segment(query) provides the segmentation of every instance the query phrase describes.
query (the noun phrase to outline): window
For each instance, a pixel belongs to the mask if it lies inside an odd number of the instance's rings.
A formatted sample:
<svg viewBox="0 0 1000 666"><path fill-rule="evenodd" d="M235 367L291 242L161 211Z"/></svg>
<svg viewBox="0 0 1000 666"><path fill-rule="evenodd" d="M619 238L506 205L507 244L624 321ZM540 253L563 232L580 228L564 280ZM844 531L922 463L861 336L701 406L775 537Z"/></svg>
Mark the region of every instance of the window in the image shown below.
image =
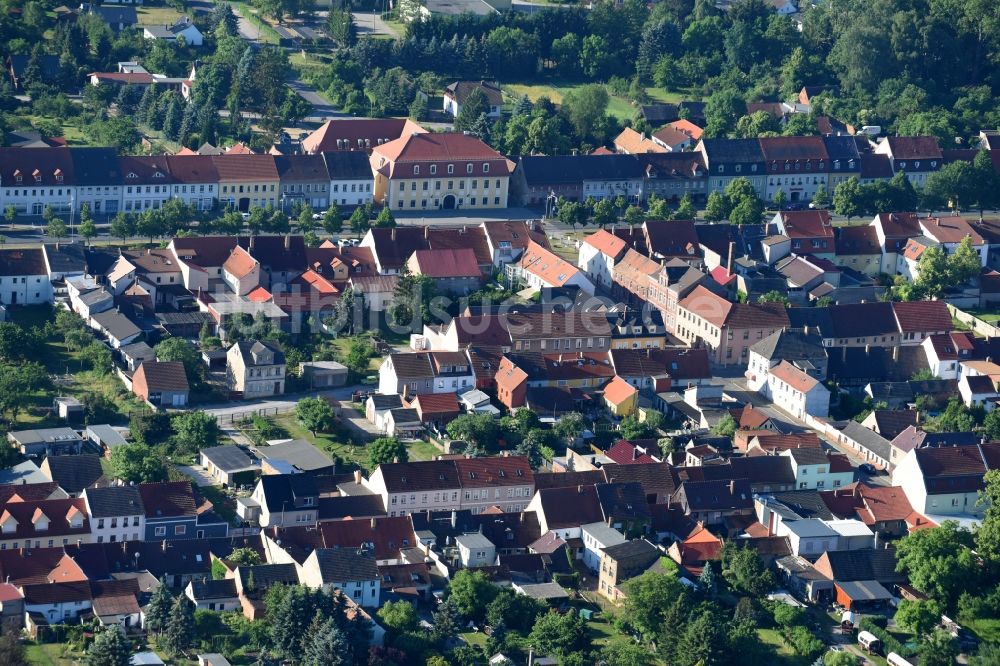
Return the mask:
<svg viewBox="0 0 1000 666"><path fill-rule="evenodd" d="M164 526L154 527L154 536L166 536L166 527Z"/></svg>
<svg viewBox="0 0 1000 666"><path fill-rule="evenodd" d="M174 534L177 535L184 535L186 532L186 526L184 525L176 525L174 529Z"/></svg>
<svg viewBox="0 0 1000 666"><path fill-rule="evenodd" d="M430 174L432 175L436 175L437 171L437 165L433 164L429 166Z"/></svg>
<svg viewBox="0 0 1000 666"><path fill-rule="evenodd" d="M452 164L448 164L447 167L447 173L450 175L454 173L454 165Z"/></svg>
<svg viewBox="0 0 1000 666"><path fill-rule="evenodd" d="M420 173L420 169L419 165L414 165L413 170L413 174L415 175L419 175Z"/></svg>
<svg viewBox="0 0 1000 666"><path fill-rule="evenodd" d="M473 164L471 163L467 163L467 167L466 171L468 175L469 174L473 173Z"/></svg>

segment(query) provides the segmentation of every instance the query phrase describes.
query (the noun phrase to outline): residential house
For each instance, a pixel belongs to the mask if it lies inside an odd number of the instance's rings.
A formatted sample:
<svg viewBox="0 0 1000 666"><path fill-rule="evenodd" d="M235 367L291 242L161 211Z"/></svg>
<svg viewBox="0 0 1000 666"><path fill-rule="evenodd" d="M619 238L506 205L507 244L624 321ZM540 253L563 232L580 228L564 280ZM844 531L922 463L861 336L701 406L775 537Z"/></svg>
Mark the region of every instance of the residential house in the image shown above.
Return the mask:
<svg viewBox="0 0 1000 666"><path fill-rule="evenodd" d="M220 174L212 157L199 155L177 155L165 157L172 183L172 196L179 199L201 211L211 210L220 198Z"/></svg>
<svg viewBox="0 0 1000 666"><path fill-rule="evenodd" d="M978 355L973 334L966 332L954 331L949 333L930 335L920 343L926 354L929 367L934 376L941 379L948 379L957 380L961 374L962 370L961 362L971 360Z"/></svg>
<svg viewBox="0 0 1000 666"><path fill-rule="evenodd" d="M832 260L838 266L852 269L871 277L877 276L881 270L882 258L882 252L878 237L877 230L871 226L846 226L835 228L833 243L835 250L835 255Z"/></svg>
<svg viewBox="0 0 1000 666"><path fill-rule="evenodd" d="M835 255L835 239L833 226L830 217L830 213L826 210L807 210L805 211L784 211L777 213L771 222L778 229L779 233L791 239L791 251L795 254L810 254L832 259Z"/></svg>
<svg viewBox="0 0 1000 666"><path fill-rule="evenodd" d="M99 455L89 454L47 456L40 466L41 472L51 481L58 484L60 488L72 497L79 496L85 489L106 482Z"/></svg>
<svg viewBox="0 0 1000 666"><path fill-rule="evenodd" d="M275 155L274 160L280 183L280 193L282 210L290 210L296 203L307 204L315 211L325 211L330 205L331 176L328 170L324 155ZM363 158L363 153L358 153L359 161L370 182L370 172Z"/></svg>
<svg viewBox="0 0 1000 666"><path fill-rule="evenodd" d="M128 6L99 6L87 3L81 4L81 11L87 14L95 15L110 27L113 32L118 33L126 29L134 26L138 24L138 20L137 13L134 7Z"/></svg>
<svg viewBox="0 0 1000 666"><path fill-rule="evenodd" d="M265 207L269 205L276 208L281 206L280 180L273 155L231 154L210 157L218 174L219 198L221 203L241 212L246 212L252 207Z"/></svg>
<svg viewBox="0 0 1000 666"><path fill-rule="evenodd" d="M215 580L191 580L184 589L184 594L195 606L196 610L225 611L232 611L241 608L240 600L235 581L232 577Z"/></svg>
<svg viewBox="0 0 1000 666"><path fill-rule="evenodd" d="M531 240L517 264L508 264L506 268L508 282L515 285L522 283L536 290L572 286L579 287L584 293L594 294L594 286L583 271L560 257L545 247Z"/></svg>
<svg viewBox="0 0 1000 666"><path fill-rule="evenodd" d="M0 303L6 306L15 305L30 305L53 302L54 296L52 284L49 278L44 254L41 248L29 248L21 249L1 248L0 253ZM2 168L2 157L0 157L0 168ZM5 174L0 173L0 179Z"/></svg>
<svg viewBox="0 0 1000 666"><path fill-rule="evenodd" d="M894 465L891 442L880 434L854 421L847 421L839 431L835 438L838 443L849 447L854 450L864 462L885 470L891 469Z"/></svg>
<svg viewBox="0 0 1000 666"><path fill-rule="evenodd" d="M616 199L619 195L636 204L645 199L643 185L645 174L645 165L638 155L561 155L557 156L521 156L514 172L514 196L519 205L536 206L552 206L560 198L580 203L590 197L597 199Z"/></svg>
<svg viewBox="0 0 1000 666"><path fill-rule="evenodd" d="M259 479L251 497L257 505L252 513L241 515L244 520L256 521L261 528L276 527L288 527L300 525L315 525L318 520L319 492L314 476L307 474L267 474Z"/></svg>
<svg viewBox="0 0 1000 666"><path fill-rule="evenodd" d="M143 361L134 373L132 387L133 393L151 405L157 408L174 408L185 407L188 403L189 387L183 363L170 361Z"/></svg>
<svg viewBox="0 0 1000 666"><path fill-rule="evenodd" d="M78 498L54 499L16 501L7 501L0 516L0 550L27 548L49 548L77 543L88 543L92 540L85 500Z"/></svg>
<svg viewBox="0 0 1000 666"><path fill-rule="evenodd" d="M183 539L203 539L207 536L225 536L227 532L225 523L208 531L199 525L197 507L192 486L190 481L145 483L138 486L145 514L145 534L142 540L159 541Z"/></svg>
<svg viewBox="0 0 1000 666"><path fill-rule="evenodd" d="M493 266L499 268L507 264L516 262L527 247L529 243L533 241L543 246L548 242L540 225L533 225L525 221L502 220L498 221L485 221L481 225L485 235L488 249L491 255Z"/></svg>
<svg viewBox="0 0 1000 666"><path fill-rule="evenodd" d="M708 349L712 364L726 365L747 363L750 346L775 332L789 327L789 319L784 307L779 304L748 304L734 303L698 285L682 300L678 302L678 314L677 335L690 346L703 346Z"/></svg>
<svg viewBox="0 0 1000 666"><path fill-rule="evenodd" d="M703 203L707 198L708 179L702 153L685 151L666 153L647 153L637 156L644 172L643 196L646 201L654 195L674 204L678 203L685 195L689 195L694 203Z"/></svg>
<svg viewBox="0 0 1000 666"><path fill-rule="evenodd" d="M312 588L327 591L338 589L348 598L358 605L377 609L380 604L380 578L375 559L372 554L359 550L344 548L317 548L298 567L302 584Z"/></svg>
<svg viewBox="0 0 1000 666"><path fill-rule="evenodd" d="M304 439L295 439L272 442L267 446L259 446L254 449L255 454L261 459L262 471L264 475L309 473L316 475L333 474L335 465L329 455Z"/></svg>
<svg viewBox="0 0 1000 666"><path fill-rule="evenodd" d="M145 519L145 509L139 488L135 486L109 486L107 487L86 489L81 496L86 504L87 512L90 517L91 540L95 543L108 543L145 540L146 536Z"/></svg>
<svg viewBox="0 0 1000 666"><path fill-rule="evenodd" d="M353 151L341 149L335 151L323 152L322 156L329 179L329 203L344 206L358 206L372 201L372 188L373 182L371 168L365 151ZM286 197L297 195L297 191L285 193ZM281 169L282 162L276 158L276 162Z"/></svg>
<svg viewBox="0 0 1000 666"><path fill-rule="evenodd" d="M482 283L482 274L479 268L474 251L468 247L458 249L432 249L415 251L408 261L407 266L411 274L426 276L433 279L438 291L445 295L462 296L478 290Z"/></svg>
<svg viewBox="0 0 1000 666"><path fill-rule="evenodd" d="M58 624L71 623L90 611L92 604L90 585L86 580L81 582L60 582L25 585L20 588L24 598L23 606L26 616L30 619L33 615L42 618L49 624Z"/></svg>
<svg viewBox="0 0 1000 666"><path fill-rule="evenodd" d="M609 353L616 375L640 390L650 390L655 393L668 391L675 387L682 387L707 382L711 377L708 351L704 349L680 349L676 348L658 349L614 349Z"/></svg>
<svg viewBox="0 0 1000 666"><path fill-rule="evenodd" d="M909 180L916 186L921 187L925 184L928 176L937 171L943 166L943 156L937 138L929 136L903 137L896 136L888 136L881 140L875 148L874 154L888 156L894 173L904 173Z"/></svg>
<svg viewBox="0 0 1000 666"><path fill-rule="evenodd" d="M603 399L606 406L613 416L621 418L633 415L638 407L638 390L631 384L620 377L616 376L604 387Z"/></svg>
<svg viewBox="0 0 1000 666"><path fill-rule="evenodd" d="M882 254L882 260L879 272L894 275L898 273L903 260L902 257L909 239L922 234L917 213L886 213L877 215L869 225L875 228Z"/></svg>
<svg viewBox="0 0 1000 666"><path fill-rule="evenodd" d="M486 115L493 120L500 117L503 104L502 92L499 84L485 81L457 81L445 87L443 95L443 111L453 118L458 118L462 107L474 91L480 91L485 98L486 104Z"/></svg>
<svg viewBox="0 0 1000 666"><path fill-rule="evenodd" d="M965 515L982 515L985 508L978 500L984 485L983 476L989 471L1000 467L1000 443L915 448L907 453L892 472L892 485L901 487L913 509L932 518L936 515L950 516Z"/></svg>
<svg viewBox="0 0 1000 666"><path fill-rule="evenodd" d="M645 572L652 563L662 556L662 552L655 546L645 539L639 539L605 547L601 559L601 565L598 584L598 590L601 595L616 603L620 601L626 596L620 584Z"/></svg>
<svg viewBox="0 0 1000 666"><path fill-rule="evenodd" d="M827 370L828 354L822 343L822 339L817 335L785 330L781 330L752 345L749 352L747 374L748 386L751 390L760 391L766 386L769 372L783 361L787 361L813 378L821 381L826 378Z"/></svg>
<svg viewBox="0 0 1000 666"><path fill-rule="evenodd" d="M465 208L482 209L506 207L511 168L504 157L474 136L457 133L412 133L372 149L371 165L375 181L374 200L395 209L448 209Z"/></svg>
<svg viewBox="0 0 1000 666"><path fill-rule="evenodd" d="M415 353L397 353L387 356L379 368L379 392L385 394L416 395L420 393L453 393L475 386L475 378L466 352L419 352Z"/></svg>
<svg viewBox="0 0 1000 666"><path fill-rule="evenodd" d="M753 510L752 494L749 479L733 479L714 481L686 481L681 484L672 499L691 520L708 525L723 524L728 517L749 515Z"/></svg>
<svg viewBox="0 0 1000 666"><path fill-rule="evenodd" d="M812 200L817 190L821 188L829 192L828 174L831 166L831 161L823 138L816 136L783 136L759 138L760 149L763 156L767 173L765 196L767 200L772 200L778 191L783 192L787 201L794 203Z"/></svg>
<svg viewBox="0 0 1000 666"><path fill-rule="evenodd" d="M787 361L783 361L768 370L766 381L760 390L763 395L773 401L775 405L783 409L799 419L804 419L807 415L815 417L828 417L830 401L830 391L821 382Z"/></svg>
<svg viewBox="0 0 1000 666"><path fill-rule="evenodd" d="M746 178L754 188L759 198L765 199L767 195L767 178L765 157L758 139L710 139L702 138L695 149L702 154L708 176L708 192L723 192L730 182L737 178Z"/></svg>
<svg viewBox="0 0 1000 666"><path fill-rule="evenodd" d="M284 353L273 343L268 342L244 340L234 343L226 353L227 383L229 390L240 395L245 399L280 395L284 394L286 369Z"/></svg>
<svg viewBox="0 0 1000 666"><path fill-rule="evenodd" d="M183 39L185 45L197 47L203 45L204 36L191 19L186 16L171 25L143 25L143 39L157 41L174 42Z"/></svg>
<svg viewBox="0 0 1000 666"><path fill-rule="evenodd" d="M107 340L112 349L118 349L135 341L142 335L141 329L137 326L126 316L117 310L109 310L92 315L89 324Z"/></svg>
<svg viewBox="0 0 1000 666"><path fill-rule="evenodd" d="M581 531L583 543L583 562L595 575L600 572L603 555L603 548L627 542L622 533L603 522L596 522L581 526Z"/></svg>
<svg viewBox="0 0 1000 666"><path fill-rule="evenodd" d="M626 241L606 230L602 229L585 237L580 245L577 266L584 271L590 280L600 292L609 292L612 286L612 276L615 266L629 250Z"/></svg>
<svg viewBox="0 0 1000 666"><path fill-rule="evenodd" d="M840 488L851 484L854 480L854 470L847 458L840 454L833 454L817 448L806 447L785 450L779 454L790 458L793 472L796 480L796 488L800 490L809 489L823 490Z"/></svg>
<svg viewBox="0 0 1000 666"><path fill-rule="evenodd" d="M625 127L612 141L616 153L622 154L635 155L645 153L661 153L668 152L667 148L655 142L643 132L641 133L629 127Z"/></svg>

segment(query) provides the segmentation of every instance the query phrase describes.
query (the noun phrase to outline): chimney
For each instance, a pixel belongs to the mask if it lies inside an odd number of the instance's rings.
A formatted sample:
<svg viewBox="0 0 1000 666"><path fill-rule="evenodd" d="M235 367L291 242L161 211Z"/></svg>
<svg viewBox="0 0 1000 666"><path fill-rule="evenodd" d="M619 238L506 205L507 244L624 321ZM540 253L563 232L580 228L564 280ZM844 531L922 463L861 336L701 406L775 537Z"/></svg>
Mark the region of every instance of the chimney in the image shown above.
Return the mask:
<svg viewBox="0 0 1000 666"><path fill-rule="evenodd" d="M284 242L284 246L286 251L290 251L290 234L286 234Z"/></svg>
<svg viewBox="0 0 1000 666"><path fill-rule="evenodd" d="M727 264L726 269L728 274L732 275L732 270L733 260L735 249L735 243L732 241L730 241L728 247L728 253Z"/></svg>
<svg viewBox="0 0 1000 666"><path fill-rule="evenodd" d="M424 238L426 241L429 237L429 226L425 226L424 229Z"/></svg>
<svg viewBox="0 0 1000 666"><path fill-rule="evenodd" d="M583 494L583 485L578 485L578 494Z"/></svg>
<svg viewBox="0 0 1000 666"><path fill-rule="evenodd" d="M390 238L391 236L391 241L394 242L396 241L396 229L394 226L391 230Z"/></svg>
<svg viewBox="0 0 1000 666"><path fill-rule="evenodd" d="M451 526L453 529L457 528L458 516L458 511L456 510L452 510L451 515Z"/></svg>
<svg viewBox="0 0 1000 666"><path fill-rule="evenodd" d="M252 254L254 250L255 244L255 236L251 234L249 242L249 252Z"/></svg>
<svg viewBox="0 0 1000 666"><path fill-rule="evenodd" d="M371 528L374 530L376 527L377 523L377 519L373 516L370 521Z"/></svg>
<svg viewBox="0 0 1000 666"><path fill-rule="evenodd" d="M360 485L362 482L362 475L360 470L355 470L354 473L354 481L355 483Z"/></svg>

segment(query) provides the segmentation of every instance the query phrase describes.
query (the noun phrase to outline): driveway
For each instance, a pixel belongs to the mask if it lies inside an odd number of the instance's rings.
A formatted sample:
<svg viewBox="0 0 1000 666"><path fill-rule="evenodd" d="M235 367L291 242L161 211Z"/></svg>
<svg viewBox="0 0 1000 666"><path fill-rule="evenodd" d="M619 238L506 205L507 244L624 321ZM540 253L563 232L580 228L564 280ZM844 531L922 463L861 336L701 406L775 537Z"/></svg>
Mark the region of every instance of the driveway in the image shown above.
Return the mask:
<svg viewBox="0 0 1000 666"><path fill-rule="evenodd" d="M352 12L352 17L359 36L367 35L372 36L380 35L395 38L399 37L395 30L383 21L381 17L375 12Z"/></svg>
<svg viewBox="0 0 1000 666"><path fill-rule="evenodd" d="M216 481L208 473L205 469L199 466L179 465L175 465L175 468L192 479L196 486L200 487L204 487L216 485Z"/></svg>

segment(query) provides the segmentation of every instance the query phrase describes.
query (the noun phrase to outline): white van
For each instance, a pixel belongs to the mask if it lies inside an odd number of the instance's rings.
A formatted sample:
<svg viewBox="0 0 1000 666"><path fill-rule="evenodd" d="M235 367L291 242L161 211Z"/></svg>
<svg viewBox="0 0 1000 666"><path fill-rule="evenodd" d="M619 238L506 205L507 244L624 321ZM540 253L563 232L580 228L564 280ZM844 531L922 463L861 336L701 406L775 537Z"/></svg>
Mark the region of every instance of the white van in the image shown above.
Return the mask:
<svg viewBox="0 0 1000 666"><path fill-rule="evenodd" d="M911 662L905 659L894 652L890 652L886 659L888 666L914 666Z"/></svg>
<svg viewBox="0 0 1000 666"><path fill-rule="evenodd" d="M858 642L867 652L872 652L878 649L881 644L879 639L873 634L867 631L861 631L858 635Z"/></svg>

